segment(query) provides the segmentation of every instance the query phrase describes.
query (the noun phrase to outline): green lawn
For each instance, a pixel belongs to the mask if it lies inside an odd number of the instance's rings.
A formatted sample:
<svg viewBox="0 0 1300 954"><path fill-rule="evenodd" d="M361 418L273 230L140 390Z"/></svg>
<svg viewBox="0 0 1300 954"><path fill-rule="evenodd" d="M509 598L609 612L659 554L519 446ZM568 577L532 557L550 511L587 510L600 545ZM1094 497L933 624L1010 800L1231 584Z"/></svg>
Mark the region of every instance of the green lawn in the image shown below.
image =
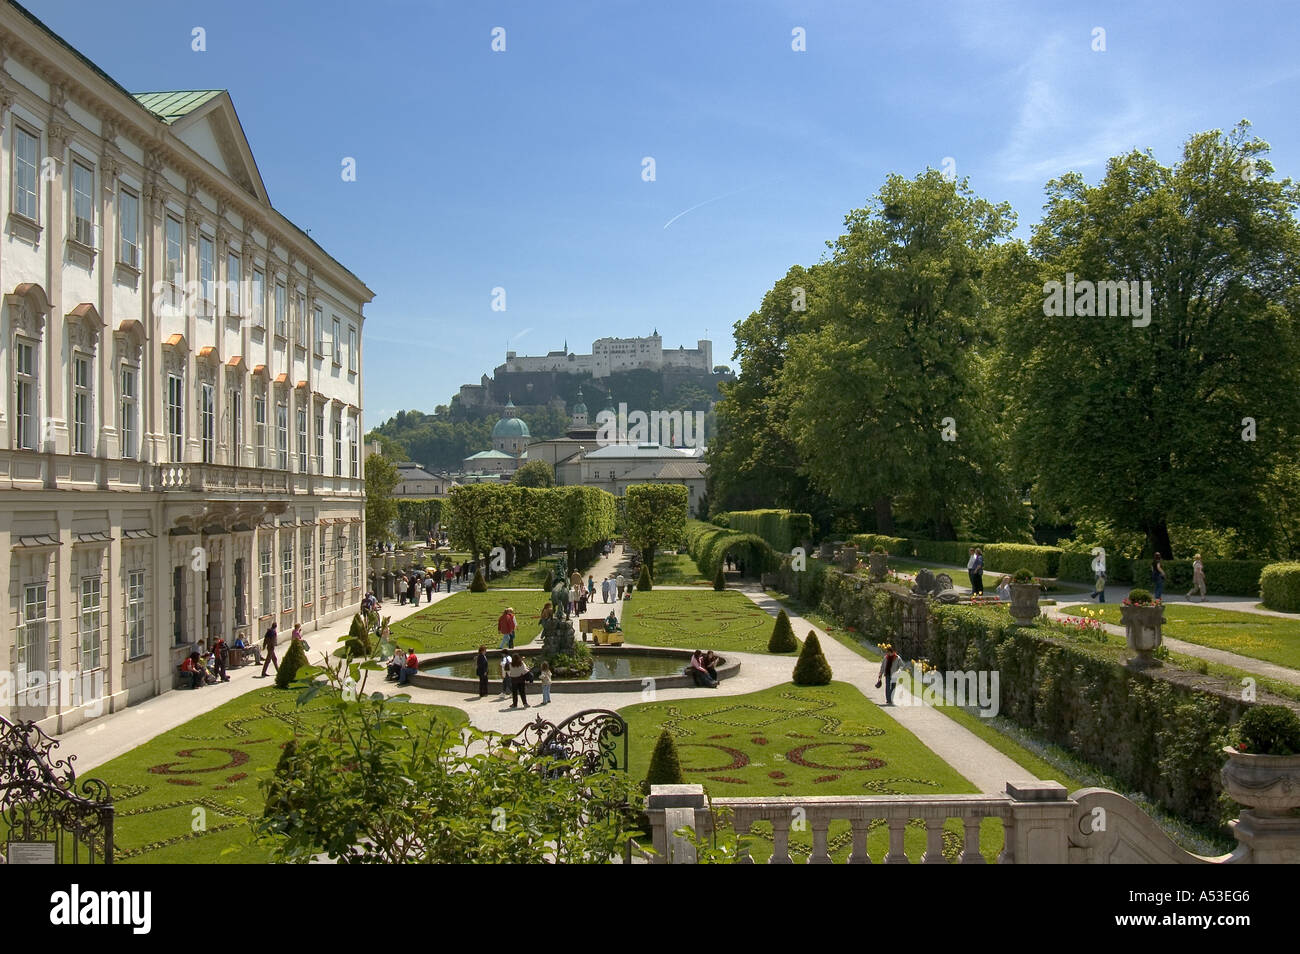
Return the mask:
<svg viewBox="0 0 1300 954"><path fill-rule="evenodd" d="M540 615L542 607L550 598L538 588L537 593L458 592L392 625L392 637L401 647L413 646L421 653L438 652L475 651L480 643L494 649L501 643L496 621L507 606L515 608L517 623L516 646L532 640L540 630Z"/></svg>
<svg viewBox="0 0 1300 954"><path fill-rule="evenodd" d="M722 651L766 652L775 620L742 594L734 591L660 591L638 592L624 606L622 625L627 641L642 645Z"/></svg>
<svg viewBox="0 0 1300 954"><path fill-rule="evenodd" d="M296 709L297 691L268 687L252 691L149 741L86 774L109 782L116 807L115 831L116 859L125 862L202 864L211 863L266 863L270 851L253 843L250 822L261 814L264 798L259 786L274 768L284 743L293 736L295 721L305 724L324 711L318 704ZM442 718L461 725L467 716L456 708L411 704L412 719Z"/></svg>
<svg viewBox="0 0 1300 954"><path fill-rule="evenodd" d="M661 553L656 555L654 565L654 584L659 585L693 585L710 586L712 581L703 578L694 560L687 554Z"/></svg>
<svg viewBox="0 0 1300 954"><path fill-rule="evenodd" d="M1172 638L1271 662L1283 666L1300 669L1300 621L1179 603L1166 604L1164 634ZM1120 606L1115 604L1077 604L1061 608L1063 612L1078 616L1090 612L1107 623L1120 625Z"/></svg>
<svg viewBox="0 0 1300 954"><path fill-rule="evenodd" d="M850 684L836 682L824 687L799 687L789 684L738 697L720 698L710 695L694 699L639 704L620 710L630 725L630 770L634 777L643 777L661 729L666 728L674 735L686 782L702 783L711 797L973 793L977 789ZM988 820L981 830L981 851L991 859L1001 850L1003 839L1000 821ZM831 825L830 844L834 860L843 861L851 848L848 822ZM909 857L918 861L925 848L925 824L914 821L908 828L904 844ZM874 823L868 842L869 853L879 862L887 849L888 831L883 822ZM953 860L962 847L960 823L950 819L944 834L945 853ZM811 832L791 832L792 857L805 861L811 844ZM771 852L770 828L756 833L751 851L757 861L765 860Z"/></svg>

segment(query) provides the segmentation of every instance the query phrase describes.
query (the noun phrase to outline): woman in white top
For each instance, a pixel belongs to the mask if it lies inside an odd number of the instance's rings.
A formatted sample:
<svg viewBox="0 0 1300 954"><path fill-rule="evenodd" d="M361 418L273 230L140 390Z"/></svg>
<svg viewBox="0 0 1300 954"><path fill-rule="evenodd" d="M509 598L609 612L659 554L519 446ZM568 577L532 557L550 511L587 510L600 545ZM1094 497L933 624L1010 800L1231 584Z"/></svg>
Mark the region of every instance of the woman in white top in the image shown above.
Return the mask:
<svg viewBox="0 0 1300 954"><path fill-rule="evenodd" d="M525 658L521 655L515 655L511 660L508 669L512 698L511 708L517 707L521 697L525 708L529 707L526 691L526 678L529 672Z"/></svg>
<svg viewBox="0 0 1300 954"><path fill-rule="evenodd" d="M1190 602L1193 593L1199 592L1201 602L1204 602L1207 596L1207 590L1202 559L1201 554L1197 553L1194 557L1193 568L1193 585L1191 590L1189 590L1187 596Z"/></svg>

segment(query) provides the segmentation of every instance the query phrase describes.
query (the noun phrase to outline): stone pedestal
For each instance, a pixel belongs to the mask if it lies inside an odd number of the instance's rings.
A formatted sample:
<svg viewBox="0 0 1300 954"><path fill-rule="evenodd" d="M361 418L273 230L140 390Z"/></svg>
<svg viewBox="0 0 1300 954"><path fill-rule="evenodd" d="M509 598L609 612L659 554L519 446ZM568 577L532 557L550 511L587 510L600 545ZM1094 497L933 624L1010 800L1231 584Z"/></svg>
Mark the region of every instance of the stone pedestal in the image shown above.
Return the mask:
<svg viewBox="0 0 1300 954"><path fill-rule="evenodd" d="M650 822L656 863L694 864L696 860L695 847L689 840L675 833L684 828L693 829L700 838L712 833L712 817L708 810L703 786L696 784L653 785L645 806Z"/></svg>
<svg viewBox="0 0 1300 954"><path fill-rule="evenodd" d="M887 554L873 552L868 555L869 569L869 578L872 582L879 583L884 581L888 573L887 560Z"/></svg>

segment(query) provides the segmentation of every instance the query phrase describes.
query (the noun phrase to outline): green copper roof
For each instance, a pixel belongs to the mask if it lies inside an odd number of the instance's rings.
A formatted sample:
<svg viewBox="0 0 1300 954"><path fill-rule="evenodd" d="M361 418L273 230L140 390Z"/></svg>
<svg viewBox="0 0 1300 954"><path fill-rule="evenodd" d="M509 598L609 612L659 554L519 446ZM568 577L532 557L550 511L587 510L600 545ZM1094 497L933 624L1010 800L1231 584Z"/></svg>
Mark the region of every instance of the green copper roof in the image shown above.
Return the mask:
<svg viewBox="0 0 1300 954"><path fill-rule="evenodd" d="M135 98L142 106L161 117L169 126L224 92L223 90L200 90L198 91L167 91L149 92L133 94Z"/></svg>

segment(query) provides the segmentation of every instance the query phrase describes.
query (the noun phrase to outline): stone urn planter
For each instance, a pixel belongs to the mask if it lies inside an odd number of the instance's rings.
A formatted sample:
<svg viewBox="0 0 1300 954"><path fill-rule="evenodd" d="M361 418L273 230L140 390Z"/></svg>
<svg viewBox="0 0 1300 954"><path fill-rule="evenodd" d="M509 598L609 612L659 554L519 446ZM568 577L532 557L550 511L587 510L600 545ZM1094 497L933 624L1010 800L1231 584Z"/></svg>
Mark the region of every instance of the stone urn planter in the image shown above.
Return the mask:
<svg viewBox="0 0 1300 954"><path fill-rule="evenodd" d="M848 572L852 572L856 569L858 561L858 551L856 546L846 546L842 548L840 557L842 569Z"/></svg>
<svg viewBox="0 0 1300 954"><path fill-rule="evenodd" d="M1259 817L1287 817L1295 809L1300 807L1300 755L1285 756L1243 753L1231 746L1225 746L1222 751L1229 757L1220 774L1224 791L1236 802L1249 808Z"/></svg>
<svg viewBox="0 0 1300 954"><path fill-rule="evenodd" d="M1162 642L1162 626L1164 622L1163 606L1156 604L1126 604L1121 606L1121 621L1125 628L1127 644L1129 648L1135 655L1129 659L1129 664L1136 668L1148 668L1162 665L1154 654Z"/></svg>
<svg viewBox="0 0 1300 954"><path fill-rule="evenodd" d="M869 578L872 582L877 583L883 582L887 575L887 554L883 552L872 552L868 554L869 568Z"/></svg>
<svg viewBox="0 0 1300 954"><path fill-rule="evenodd" d="M1039 601L1041 590L1037 583L1020 583L1012 582L1010 586L1011 600L1009 611L1012 618L1017 625L1024 626L1030 625L1039 615Z"/></svg>

